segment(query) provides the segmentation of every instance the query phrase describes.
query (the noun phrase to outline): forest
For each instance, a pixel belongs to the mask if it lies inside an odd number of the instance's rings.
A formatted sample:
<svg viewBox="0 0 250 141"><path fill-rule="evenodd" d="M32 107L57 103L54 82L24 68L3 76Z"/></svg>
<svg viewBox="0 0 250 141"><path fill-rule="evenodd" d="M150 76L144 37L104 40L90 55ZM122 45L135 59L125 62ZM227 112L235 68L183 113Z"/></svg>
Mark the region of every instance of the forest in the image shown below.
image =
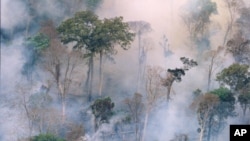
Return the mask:
<svg viewBox="0 0 250 141"><path fill-rule="evenodd" d="M250 125L250 2L246 0L184 0L178 1L168 0L40 0L1 0L0 93L0 141L229 141L229 126L236 124Z"/></svg>

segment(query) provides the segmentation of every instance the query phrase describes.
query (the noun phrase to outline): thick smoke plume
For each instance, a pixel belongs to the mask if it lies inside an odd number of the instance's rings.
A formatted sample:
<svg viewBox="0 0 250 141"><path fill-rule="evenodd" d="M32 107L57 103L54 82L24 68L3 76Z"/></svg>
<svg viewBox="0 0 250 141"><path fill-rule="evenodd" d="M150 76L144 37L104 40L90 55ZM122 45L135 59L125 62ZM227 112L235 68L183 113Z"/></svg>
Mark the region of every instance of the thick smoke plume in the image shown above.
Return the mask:
<svg viewBox="0 0 250 141"><path fill-rule="evenodd" d="M208 70L210 62L209 57L205 57L210 50L205 49L200 51L196 48L208 43L200 42L197 44L190 41L190 37L182 15L187 15L191 12L189 8L192 7L197 0L184 0L180 1L168 0L101 0L93 10L101 19L122 16L125 22L144 21L150 24L152 31L141 35L141 45L146 48L145 59L145 66L159 66L165 70L170 69L181 68L183 65L179 58L184 56L188 58L192 58L198 62L198 66L189 70L182 79L181 83L174 83L171 92L171 98L170 102L166 104L165 97L158 101L156 105L150 113L145 138L146 141L167 141L172 139L179 135L184 134L189 136L189 140L198 140L199 136L197 130L199 126L196 115L191 112L190 107L193 100L193 91L200 88L203 92L207 91ZM15 141L39 134L39 130L29 131L29 121L26 114L24 104L30 101L28 97L40 92L42 88L49 88L50 84L46 79L52 78L45 71L40 69L41 66L36 66L34 72L32 88L29 88L31 84L29 82L22 72L25 62L29 60L29 55L31 52L26 45L27 38L34 36L38 33L43 21L51 20L56 27L68 18L73 17L75 12L81 11L89 9L87 3L91 0L42 0L38 1L32 0L1 0L1 53L0 120L0 140L7 141ZM136 85L139 65L138 56L138 34L128 50L117 49L117 53L112 59L108 58L104 58L104 77L103 92L105 96L110 96L115 104L115 116L111 117L109 123L105 123L95 132L93 127L95 120L90 108L91 103L87 103L87 96L83 94L83 89L86 77L87 69L87 61L81 64L83 69L78 72L84 72L77 77L83 80L75 85L71 93L78 93L69 95L67 102L67 106L68 121L75 123L80 122L83 126L85 132L84 139L91 141L111 140L111 138L104 139L104 133L115 133L115 130L127 115L124 100L133 97L133 95L138 89ZM211 15L209 24L206 35L211 50L216 50L219 46L223 46L223 38L227 29L227 22L229 15L224 0L219 1L215 1L217 6L217 13ZM215 81L216 73L229 66L234 62L233 56L229 53L225 51L219 55L220 57L213 72L212 76L210 89L217 89L220 85ZM52 99L56 99L50 108L56 111L60 111L60 102L57 98L58 93L55 86L51 84L50 92ZM228 139L228 128L225 128L217 140ZM98 76L96 75L94 79L93 93L98 94ZM145 102L146 91L141 89L145 88L145 84L141 83L139 90ZM17 90L19 85L28 91L23 95ZM237 123L238 117L226 121L230 124ZM57 132L59 136L66 137L65 129ZM98 75L98 59L96 59L94 73ZM124 130L128 130L135 131L133 124L131 127L123 126ZM116 137L112 140L121 140L122 136ZM166 71L160 75L166 78ZM129 137L134 138L134 133L130 133ZM140 118L144 121L143 113ZM245 4L249 6L249 0ZM94 99L99 97L96 94ZM25 101L23 96L27 96Z"/></svg>

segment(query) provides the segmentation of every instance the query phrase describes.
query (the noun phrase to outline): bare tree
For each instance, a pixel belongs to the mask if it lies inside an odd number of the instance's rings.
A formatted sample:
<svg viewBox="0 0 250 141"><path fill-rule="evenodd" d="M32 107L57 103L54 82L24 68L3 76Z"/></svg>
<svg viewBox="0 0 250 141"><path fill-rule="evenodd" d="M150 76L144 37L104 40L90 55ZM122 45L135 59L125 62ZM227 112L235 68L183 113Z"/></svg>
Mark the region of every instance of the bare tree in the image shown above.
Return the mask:
<svg viewBox="0 0 250 141"><path fill-rule="evenodd" d="M209 92L211 86L211 82L216 69L219 67L220 64L220 67L223 61L223 58L219 55L223 52L224 48L220 46L215 50L208 50L210 51L206 52L205 57L205 59L209 61L208 70L208 77L207 88L207 92Z"/></svg>
<svg viewBox="0 0 250 141"><path fill-rule="evenodd" d="M79 52L69 51L63 46L61 44L57 39L53 39L50 43L50 47L46 49L43 53L43 58L41 59L42 63L42 68L51 75L53 80L55 83L58 90L59 96L61 102L62 108L62 119L63 123L65 121L66 107L66 96L69 92L72 83L77 77L79 75L77 69L81 63L80 60L80 54Z"/></svg>
<svg viewBox="0 0 250 141"><path fill-rule="evenodd" d="M20 84L17 84L16 86L16 90L18 94L19 94L21 98L20 101L22 102L20 102L23 107L25 111L26 117L27 115L28 122L29 132L29 136L31 136L33 129L32 119L31 115L31 111L30 111L28 103L29 97L31 95L30 91L31 93L32 86L30 85L24 86Z"/></svg>
<svg viewBox="0 0 250 141"><path fill-rule="evenodd" d="M161 87L161 76L160 78L161 72L162 74L164 70L160 67L148 67L146 73L146 79L145 86L146 90L145 97L145 113L144 124L142 137L142 141L146 140L145 139L146 132L147 128L148 120L149 115L152 110L156 105L157 103L163 95L163 93Z"/></svg>
<svg viewBox="0 0 250 141"><path fill-rule="evenodd" d="M136 141L139 141L140 137L139 132L140 128L139 124L140 126L140 117L141 117L144 105L142 102L142 95L138 93L135 93L133 97L131 99L127 98L125 101L125 103L128 107L130 113L133 121L135 123L135 127Z"/></svg>
<svg viewBox="0 0 250 141"><path fill-rule="evenodd" d="M223 46L225 45L228 39L232 34L234 24L236 20L237 15L239 11L244 3L242 0L224 0L225 4L229 14L229 18L227 22L228 26L227 24L227 28L225 33L223 42Z"/></svg>
<svg viewBox="0 0 250 141"><path fill-rule="evenodd" d="M148 33L152 31L151 25L147 22L143 21L132 21L128 23L131 28L136 34L138 38L138 58L139 64L137 78L137 86L136 91L138 92L141 85L142 78L144 75L145 66L146 62L146 57L148 49L148 43L144 42L146 41L142 39L143 35L144 34Z"/></svg>

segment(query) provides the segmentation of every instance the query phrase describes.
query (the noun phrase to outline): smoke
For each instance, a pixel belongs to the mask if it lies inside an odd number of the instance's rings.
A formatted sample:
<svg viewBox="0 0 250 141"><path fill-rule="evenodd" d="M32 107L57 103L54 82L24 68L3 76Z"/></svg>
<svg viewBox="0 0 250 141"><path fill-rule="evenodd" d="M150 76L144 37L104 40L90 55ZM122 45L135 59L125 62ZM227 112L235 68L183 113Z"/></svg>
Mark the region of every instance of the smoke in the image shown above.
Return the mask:
<svg viewBox="0 0 250 141"><path fill-rule="evenodd" d="M11 30L16 27L21 25L25 24L27 17L28 19L29 14L26 8L25 3L22 2L24 1L16 0L11 1L7 0L2 0L1 3L1 28L2 28L6 29Z"/></svg>
<svg viewBox="0 0 250 141"><path fill-rule="evenodd" d="M1 29L9 31L13 38L11 42L5 43L1 43L1 89L0 110L1 114L0 119L0 140L10 141L14 141L19 138L28 136L28 124L24 110L20 104L20 96L16 91L16 83L21 83L26 84L26 80L21 72L24 64L27 58L27 50L23 44L24 40L24 33L28 28L37 30L42 20L51 19L57 26L61 21L73 16L74 12L87 9L83 1L64 1L48 0L32 2L29 6L28 1L12 0L1 0ZM94 11L102 18L110 18L118 16L123 16L125 22L134 21L144 21L149 22L153 30L149 33L142 35L143 42L148 48L146 65L155 66L160 66L165 69L169 69L179 68L183 65L179 58L183 56L194 59L200 59L197 54L197 50L187 43L189 36L181 15L190 12L182 9L187 5L192 6L188 0L177 1L169 0L135 0L131 1L125 0L103 0L103 3ZM197 67L187 71L181 82L173 84L171 102L167 105L163 102L159 102L158 106L154 108L149 118L148 127L146 137L147 140L169 140L173 138L178 134L187 134L191 139L196 139L198 135L197 131L198 125L195 115L190 115L189 107L192 102L192 92L197 88L201 89L205 92L207 87L208 71L209 61L197 60L199 63ZM122 101L136 92L136 79L138 68L138 42L137 39L132 44L129 50L124 50L117 48L118 52L114 57L114 62L110 61L106 58L104 66L104 85L103 92L105 96L110 96L115 103L116 107L122 107ZM84 123L85 128L90 128L86 135L89 140L102 140L102 136L99 136L104 132L109 133L113 132L115 125L125 116L124 113L113 117L109 124L103 124L95 134L92 134L93 122L93 115L89 114L88 104L84 103L83 96L68 100L67 112L70 120L77 123L82 120L80 112L87 113L87 119ZM218 10L218 14L211 17L212 24L208 33L211 34L210 43L211 49L215 49L222 43L226 28L226 18L228 14L223 4L216 1ZM38 83L30 94L37 92L41 85L45 85L45 78L49 78L46 73L36 69L37 73L41 73L40 78L34 78ZM169 50L173 53L168 56L164 56L164 51L160 43L164 34L168 40ZM215 70L215 74L231 64L233 60L229 54L224 56L223 68L222 65ZM224 139L228 134L226 127L219 139ZM95 74L98 74L98 60L95 60ZM98 90L97 75L95 80L94 93ZM217 88L219 85L214 81L215 77L214 74L212 88ZM53 105L55 109L60 109L59 102ZM57 96L55 88L50 91ZM236 123L235 118L228 123ZM141 95L145 95L144 90Z"/></svg>

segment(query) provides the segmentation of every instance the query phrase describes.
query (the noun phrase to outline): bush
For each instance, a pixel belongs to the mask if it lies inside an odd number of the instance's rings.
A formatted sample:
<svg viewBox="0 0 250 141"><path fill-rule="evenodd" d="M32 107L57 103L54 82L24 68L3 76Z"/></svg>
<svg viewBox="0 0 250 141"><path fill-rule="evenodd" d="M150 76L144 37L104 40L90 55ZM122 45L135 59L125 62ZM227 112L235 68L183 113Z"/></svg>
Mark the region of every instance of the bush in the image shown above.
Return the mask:
<svg viewBox="0 0 250 141"><path fill-rule="evenodd" d="M65 140L55 136L56 135L50 134L40 134L32 138L32 141L65 141Z"/></svg>

